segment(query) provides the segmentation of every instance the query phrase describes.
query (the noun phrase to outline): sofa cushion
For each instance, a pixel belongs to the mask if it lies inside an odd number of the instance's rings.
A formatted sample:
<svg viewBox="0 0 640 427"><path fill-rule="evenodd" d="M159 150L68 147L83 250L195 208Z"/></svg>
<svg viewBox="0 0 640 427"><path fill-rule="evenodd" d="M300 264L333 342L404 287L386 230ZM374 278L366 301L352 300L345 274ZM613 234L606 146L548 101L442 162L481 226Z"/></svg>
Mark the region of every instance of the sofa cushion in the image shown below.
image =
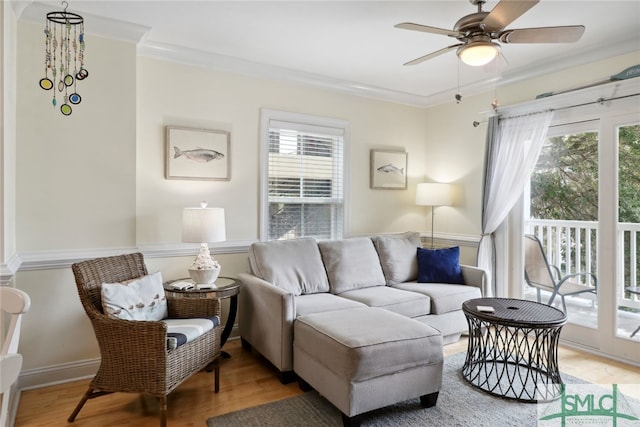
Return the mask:
<svg viewBox="0 0 640 427"><path fill-rule="evenodd" d="M405 232L407 233L373 236L372 240L378 253L381 266L383 270L386 280L386 284L389 286L399 283L416 280L418 275L418 265L416 253L416 249L421 246L420 234L416 232Z"/></svg>
<svg viewBox="0 0 640 427"><path fill-rule="evenodd" d="M368 306L381 308L412 318L430 314L430 299L426 295L385 286L379 287L364 288L348 291L340 294L341 297L360 302Z"/></svg>
<svg viewBox="0 0 640 427"><path fill-rule="evenodd" d="M394 289L398 289L422 294L428 296L431 302L431 314L442 314L462 309L462 303L467 300L482 297L480 289L474 286L456 284L434 283L425 283L409 282L400 284L394 285Z"/></svg>
<svg viewBox="0 0 640 427"><path fill-rule="evenodd" d="M295 296L295 303L296 317L298 316L321 312L349 309L350 308L365 307L365 304L335 295L327 292L328 293L320 293Z"/></svg>
<svg viewBox="0 0 640 427"><path fill-rule="evenodd" d="M429 249L417 248L418 272L418 277L417 281L421 283L447 283L460 284L464 283L459 262L459 247L454 247L443 249Z"/></svg>
<svg viewBox="0 0 640 427"><path fill-rule="evenodd" d="M316 240L311 237L287 240L253 243L249 249L249 258L252 271L256 276L296 295L306 294L329 291L329 284L318 246Z"/></svg>
<svg viewBox="0 0 640 427"><path fill-rule="evenodd" d="M101 301L104 313L111 318L127 320L158 321L168 317L167 304L162 281L162 277L160 272L156 272L124 283L103 283L101 287Z"/></svg>
<svg viewBox="0 0 640 427"><path fill-rule="evenodd" d="M322 241L318 243L328 278L331 292L337 294L350 290L376 286L384 286L386 283L377 252L370 238L362 237L331 241Z"/></svg>

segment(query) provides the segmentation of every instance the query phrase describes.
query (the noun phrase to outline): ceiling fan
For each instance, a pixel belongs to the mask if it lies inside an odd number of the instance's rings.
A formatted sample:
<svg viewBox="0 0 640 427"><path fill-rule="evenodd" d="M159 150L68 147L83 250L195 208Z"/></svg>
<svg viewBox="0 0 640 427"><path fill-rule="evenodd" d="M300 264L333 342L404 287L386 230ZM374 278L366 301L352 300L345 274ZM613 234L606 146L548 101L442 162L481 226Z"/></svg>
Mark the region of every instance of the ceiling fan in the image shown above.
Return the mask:
<svg viewBox="0 0 640 427"><path fill-rule="evenodd" d="M481 66L490 62L500 53L500 44L495 41L505 44L512 43L572 43L578 41L584 32L585 27L581 25L545 27L517 29L504 29L512 22L537 4L540 0L502 0L489 12L482 11L482 6L487 0L469 0L473 5L477 5L478 11L463 17L457 21L452 31L445 29L406 22L395 25L396 28L445 35L456 39L460 42L407 62L403 65L415 65L455 49L459 58L468 65Z"/></svg>

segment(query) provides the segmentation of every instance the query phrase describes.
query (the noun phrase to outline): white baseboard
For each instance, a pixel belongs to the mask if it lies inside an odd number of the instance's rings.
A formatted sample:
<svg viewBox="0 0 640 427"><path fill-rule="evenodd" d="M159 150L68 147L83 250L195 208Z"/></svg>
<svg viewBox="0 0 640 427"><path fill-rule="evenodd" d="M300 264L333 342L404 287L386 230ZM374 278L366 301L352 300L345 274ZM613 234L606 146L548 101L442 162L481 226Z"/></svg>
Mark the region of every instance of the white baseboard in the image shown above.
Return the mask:
<svg viewBox="0 0 640 427"><path fill-rule="evenodd" d="M40 388L82 380L92 378L96 373L99 367L100 358L92 359L73 362L41 368L27 370L23 370L20 375L17 382L18 386L17 389L23 391ZM238 325L235 324L229 337L229 341L239 338L239 332Z"/></svg>
<svg viewBox="0 0 640 427"><path fill-rule="evenodd" d="M18 381L18 388L23 391L45 387L91 378L95 375L99 367L100 359L96 359L84 360L41 368L23 370L20 375Z"/></svg>

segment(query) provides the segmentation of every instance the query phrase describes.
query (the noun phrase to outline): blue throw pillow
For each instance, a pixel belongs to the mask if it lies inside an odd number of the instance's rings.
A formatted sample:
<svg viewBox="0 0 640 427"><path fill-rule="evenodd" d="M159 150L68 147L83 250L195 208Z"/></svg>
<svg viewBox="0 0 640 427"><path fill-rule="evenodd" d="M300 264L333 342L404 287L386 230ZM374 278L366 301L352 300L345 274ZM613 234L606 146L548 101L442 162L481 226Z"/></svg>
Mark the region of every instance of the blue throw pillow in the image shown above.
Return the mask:
<svg viewBox="0 0 640 427"><path fill-rule="evenodd" d="M418 273L418 277L417 281L420 283L443 283L462 284L464 283L459 262L459 247L454 247L443 249L426 249L417 247Z"/></svg>

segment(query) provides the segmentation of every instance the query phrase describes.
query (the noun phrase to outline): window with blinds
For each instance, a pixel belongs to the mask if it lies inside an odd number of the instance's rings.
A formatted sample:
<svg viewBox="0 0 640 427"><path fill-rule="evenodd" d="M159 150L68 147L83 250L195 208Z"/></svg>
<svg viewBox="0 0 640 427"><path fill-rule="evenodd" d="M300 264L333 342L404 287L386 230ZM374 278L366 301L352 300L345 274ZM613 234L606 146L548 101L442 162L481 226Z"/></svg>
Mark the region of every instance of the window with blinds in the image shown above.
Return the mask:
<svg viewBox="0 0 640 427"><path fill-rule="evenodd" d="M309 236L319 239L337 239L343 237L344 213L344 177L345 127L339 126L317 125L318 120L327 122L323 119L311 118L307 116L295 115L294 120L290 121L269 117L263 125L263 132L268 133L261 138L268 147L262 151L267 153L266 170L263 174L263 191L267 192L263 199L267 205L263 207L263 225L266 229L266 240L288 239Z"/></svg>

